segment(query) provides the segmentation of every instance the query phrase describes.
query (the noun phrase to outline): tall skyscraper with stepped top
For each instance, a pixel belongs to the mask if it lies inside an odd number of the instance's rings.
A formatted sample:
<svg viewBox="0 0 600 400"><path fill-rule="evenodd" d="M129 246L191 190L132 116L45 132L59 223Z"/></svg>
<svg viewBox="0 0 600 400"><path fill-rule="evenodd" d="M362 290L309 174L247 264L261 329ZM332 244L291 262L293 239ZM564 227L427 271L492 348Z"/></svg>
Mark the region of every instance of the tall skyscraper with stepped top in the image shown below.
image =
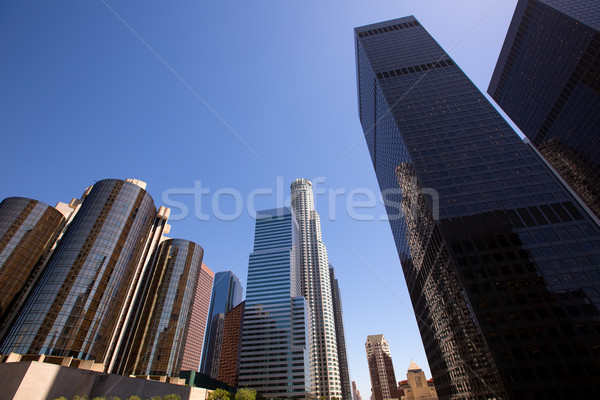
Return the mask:
<svg viewBox="0 0 600 400"><path fill-rule="evenodd" d="M302 271L302 283L303 293L308 302L311 311L313 323L312 338L314 346L311 356L311 369L315 382L315 393L316 397L341 398L342 394L337 342L327 251L322 239L319 214L315 211L312 183L305 179L296 179L291 185L291 205L299 227L300 259Z"/></svg>
<svg viewBox="0 0 600 400"><path fill-rule="evenodd" d="M312 380L310 372L309 356L311 345L311 324L310 311L302 294L302 279L298 251L298 224L289 207L257 212L256 221L254 247L249 259L247 290L243 322L240 361L239 387L252 387L266 398L297 398L302 399L312 397Z"/></svg>
<svg viewBox="0 0 600 400"><path fill-rule="evenodd" d="M368 335L365 346L371 381L372 393L371 399L379 400L399 398L397 384L388 342L382 334L376 335Z"/></svg>
<svg viewBox="0 0 600 400"><path fill-rule="evenodd" d="M360 120L382 194L386 196L386 208L439 399L475 399L600 398L600 272L600 227L538 153L520 138L472 82L413 16L355 28Z"/></svg>

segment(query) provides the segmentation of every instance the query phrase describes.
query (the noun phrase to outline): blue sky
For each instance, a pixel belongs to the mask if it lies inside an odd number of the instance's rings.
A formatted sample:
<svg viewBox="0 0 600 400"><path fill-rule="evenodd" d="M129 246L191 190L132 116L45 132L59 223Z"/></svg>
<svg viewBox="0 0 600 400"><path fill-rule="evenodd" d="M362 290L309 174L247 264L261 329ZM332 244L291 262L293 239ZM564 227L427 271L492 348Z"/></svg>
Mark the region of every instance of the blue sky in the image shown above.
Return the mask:
<svg viewBox="0 0 600 400"><path fill-rule="evenodd" d="M353 27L414 14L481 90L485 92L517 0L314 1L270 0L218 2L178 1L59 1L0 2L0 109L1 155L0 197L27 196L52 204L79 196L84 188L103 178L136 178L146 181L157 206L165 205L164 196L183 203L189 210L188 217L172 221L171 236L193 240L205 248L205 263L215 271L233 269L245 285L249 250L253 241L254 221L246 209L251 191L264 188L256 198L256 210L278 206L277 182L289 197L289 185L298 176L321 182L315 186L325 192L316 197L316 208L321 213L323 237L341 286L350 372L366 400L371 392L364 345L367 335L383 333L389 341L398 380L404 379L411 358L430 374L388 223L378 219L384 213L382 205L356 210L356 214L377 217L371 221L359 221L346 213L346 202L351 191L379 193L357 114L356 84ZM197 184L210 191L200 197L188 194ZM239 217L233 219L237 205L245 207ZM343 193L330 200L330 189Z"/></svg>

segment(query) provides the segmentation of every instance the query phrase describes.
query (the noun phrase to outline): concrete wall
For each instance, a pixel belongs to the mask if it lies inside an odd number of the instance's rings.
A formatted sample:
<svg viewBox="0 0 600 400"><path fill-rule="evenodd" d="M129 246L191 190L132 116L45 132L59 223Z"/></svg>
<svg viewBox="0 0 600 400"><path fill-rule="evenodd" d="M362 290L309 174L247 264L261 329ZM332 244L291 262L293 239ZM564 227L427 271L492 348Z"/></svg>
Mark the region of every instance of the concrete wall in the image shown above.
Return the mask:
<svg viewBox="0 0 600 400"><path fill-rule="evenodd" d="M67 367L35 361L23 361L25 362L5 363L0 364L0 386L3 398L17 400L53 400L61 396L71 399L76 395L87 395L91 398L105 396L117 396L124 400L133 395L137 395L143 398L149 398L153 396L164 396L170 394L178 394L182 400L205 400L210 391L205 389L148 380Z"/></svg>

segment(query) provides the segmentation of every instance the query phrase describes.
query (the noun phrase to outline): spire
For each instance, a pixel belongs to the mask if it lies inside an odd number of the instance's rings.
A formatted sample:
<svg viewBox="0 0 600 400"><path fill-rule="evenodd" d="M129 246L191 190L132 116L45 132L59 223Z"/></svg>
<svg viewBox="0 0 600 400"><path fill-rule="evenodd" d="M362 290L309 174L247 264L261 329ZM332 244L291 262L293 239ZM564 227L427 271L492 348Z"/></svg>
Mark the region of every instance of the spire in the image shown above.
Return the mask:
<svg viewBox="0 0 600 400"><path fill-rule="evenodd" d="M408 369L408 372L420 372L421 370L421 369L415 362L411 360L411 362Z"/></svg>

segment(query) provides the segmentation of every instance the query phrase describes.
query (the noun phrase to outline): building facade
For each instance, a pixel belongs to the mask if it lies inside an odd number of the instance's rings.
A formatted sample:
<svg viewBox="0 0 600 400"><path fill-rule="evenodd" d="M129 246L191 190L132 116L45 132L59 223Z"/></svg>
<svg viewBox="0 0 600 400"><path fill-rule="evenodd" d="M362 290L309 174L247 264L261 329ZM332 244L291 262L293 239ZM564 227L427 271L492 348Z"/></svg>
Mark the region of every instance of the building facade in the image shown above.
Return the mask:
<svg viewBox="0 0 600 400"><path fill-rule="evenodd" d="M341 396L342 400L352 400L352 392L350 384L350 378L345 341L343 317L343 310L340 290L338 281L335 276L335 272L333 266L329 263L331 294L336 332L336 341L339 359L340 378L341 388Z"/></svg>
<svg viewBox="0 0 600 400"><path fill-rule="evenodd" d="M42 354L73 357L93 360L108 365L114 352L109 350L122 330L123 309L128 300L142 261L148 249L148 241L157 212L151 197L140 185L128 181L110 179L97 182L85 197L78 213L70 224L23 307L0 347L0 353Z"/></svg>
<svg viewBox="0 0 600 400"><path fill-rule="evenodd" d="M42 266L66 222L66 218L56 209L38 201L20 197L11 197L3 200L0 204L0 325L4 325L5 319L18 302L21 295L27 286L31 285L41 270Z"/></svg>
<svg viewBox="0 0 600 400"><path fill-rule="evenodd" d="M558 0L519 0L493 75L488 92L592 211L600 219L600 112L600 78L600 8L597 1L591 0L570 1Z"/></svg>
<svg viewBox="0 0 600 400"><path fill-rule="evenodd" d="M311 370L315 384L315 397L341 398L342 392L334 315L328 264L327 250L322 240L320 218L314 207L314 199L311 181L304 179L296 179L291 185L291 205L299 226L299 237L300 249L299 254L302 271L302 283L303 293L308 302L313 320L312 339L314 345L311 356Z"/></svg>
<svg viewBox="0 0 600 400"><path fill-rule="evenodd" d="M241 346L241 338L243 326L243 320L245 308L245 300L228 312L225 316L222 342L219 366L218 380L232 387L238 387L239 369Z"/></svg>
<svg viewBox="0 0 600 400"><path fill-rule="evenodd" d="M192 307L190 321L182 359L181 366L181 370L199 371L209 309L214 277L214 272L207 267L203 262L202 264L198 279L197 288L194 298L194 302Z"/></svg>
<svg viewBox="0 0 600 400"><path fill-rule="evenodd" d="M146 297L136 327L136 331L129 352L126 370L131 375L163 375L175 377L179 374L196 290L204 252L200 246L190 241L179 239L169 239L162 242L158 248Z"/></svg>
<svg viewBox="0 0 600 400"><path fill-rule="evenodd" d="M311 324L310 311L305 299L302 295L302 278L298 250L298 224L290 209L280 208L258 212L256 218L254 247L249 259L246 300L244 314L240 360L239 386L254 388L265 397L298 398L306 398L312 396L312 385L310 372L309 355L311 347Z"/></svg>
<svg viewBox="0 0 600 400"><path fill-rule="evenodd" d="M224 271L215 273L215 275L207 324L206 336L204 346L200 371L214 379L217 379L219 368L219 363L223 330L224 326L225 314L240 303L242 299L243 289L239 279L232 271Z"/></svg>
<svg viewBox="0 0 600 400"><path fill-rule="evenodd" d="M353 397L352 395L353 400L362 400L362 398L358 389L355 381L352 381L352 389Z"/></svg>
<svg viewBox="0 0 600 400"><path fill-rule="evenodd" d="M386 207L420 332L439 397L480 399L497 398L535 399L545 397L587 398L600 396L599 360L595 349L599 340L600 273L600 227L530 145L524 143L455 63L413 16L356 28L355 35L360 120Z"/></svg>
<svg viewBox="0 0 600 400"><path fill-rule="evenodd" d="M375 400L392 399L397 399L399 396L389 345L383 334L378 335L369 335L365 344L371 382L372 392L371 398Z"/></svg>
<svg viewBox="0 0 600 400"><path fill-rule="evenodd" d="M403 381L403 385L398 384L401 394L400 400L437 400L438 398L435 389L426 378L423 370L413 361L411 361L407 373L407 380Z"/></svg>

